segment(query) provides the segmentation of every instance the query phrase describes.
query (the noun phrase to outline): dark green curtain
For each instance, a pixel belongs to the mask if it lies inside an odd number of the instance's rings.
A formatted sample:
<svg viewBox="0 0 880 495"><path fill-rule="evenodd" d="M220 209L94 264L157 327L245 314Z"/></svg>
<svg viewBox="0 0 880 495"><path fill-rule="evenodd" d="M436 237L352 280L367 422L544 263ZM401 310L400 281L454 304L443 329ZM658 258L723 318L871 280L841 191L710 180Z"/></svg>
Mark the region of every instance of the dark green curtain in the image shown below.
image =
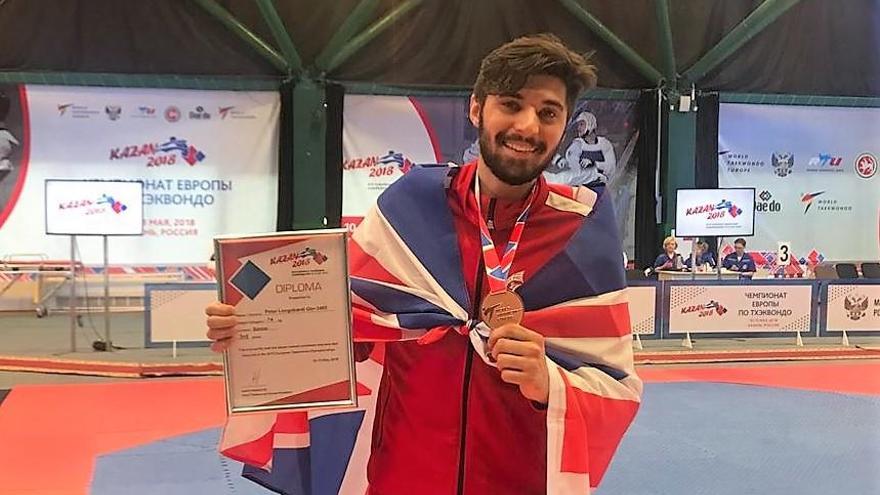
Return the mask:
<svg viewBox="0 0 880 495"><path fill-rule="evenodd" d="M719 96L716 92L697 95L696 139L695 162L695 184L697 188L718 188L718 138L719 116ZM717 238L704 239L713 253L717 253Z"/></svg>
<svg viewBox="0 0 880 495"><path fill-rule="evenodd" d="M341 226L342 200L342 171L343 149L342 135L343 129L344 95L344 89L341 85L329 84L326 89L326 101L327 105L325 149L326 157L326 175L325 179L326 189L326 207L328 227L337 227Z"/></svg>
<svg viewBox="0 0 880 495"><path fill-rule="evenodd" d="M281 106L279 132L278 195L276 227L278 231L292 230L293 214L293 93L294 83L289 81L282 84L280 91Z"/></svg>
<svg viewBox="0 0 880 495"><path fill-rule="evenodd" d="M635 151L638 155L638 169L636 182L635 255L635 269L642 269L652 264L655 257L659 251L658 226L656 219L657 146L661 137L658 133L657 91L642 91L637 103L639 135Z"/></svg>

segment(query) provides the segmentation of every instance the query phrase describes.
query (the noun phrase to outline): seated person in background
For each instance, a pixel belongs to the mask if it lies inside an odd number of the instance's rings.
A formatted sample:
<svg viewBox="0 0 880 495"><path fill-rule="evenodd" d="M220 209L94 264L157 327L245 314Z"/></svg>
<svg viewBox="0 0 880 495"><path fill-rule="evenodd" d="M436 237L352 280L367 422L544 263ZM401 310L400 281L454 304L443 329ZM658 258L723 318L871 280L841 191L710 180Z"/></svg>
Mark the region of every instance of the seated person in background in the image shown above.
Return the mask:
<svg viewBox="0 0 880 495"><path fill-rule="evenodd" d="M664 239L663 246L664 252L657 257L654 263L654 270L681 270L684 265L682 258L676 251L677 247L677 241L673 236L669 236Z"/></svg>
<svg viewBox="0 0 880 495"><path fill-rule="evenodd" d="M714 269L716 265L714 257L708 250L708 244L703 241L696 243L694 248L695 250L695 255L694 257L696 261L697 271L710 269ZM685 265L689 269L691 269L692 257L687 257L684 261Z"/></svg>
<svg viewBox="0 0 880 495"><path fill-rule="evenodd" d="M745 252L746 242L743 238L737 238L734 243L735 248L735 252L730 254L725 257L722 264L723 268L733 271L750 274L756 272L756 266L753 260L749 254Z"/></svg>

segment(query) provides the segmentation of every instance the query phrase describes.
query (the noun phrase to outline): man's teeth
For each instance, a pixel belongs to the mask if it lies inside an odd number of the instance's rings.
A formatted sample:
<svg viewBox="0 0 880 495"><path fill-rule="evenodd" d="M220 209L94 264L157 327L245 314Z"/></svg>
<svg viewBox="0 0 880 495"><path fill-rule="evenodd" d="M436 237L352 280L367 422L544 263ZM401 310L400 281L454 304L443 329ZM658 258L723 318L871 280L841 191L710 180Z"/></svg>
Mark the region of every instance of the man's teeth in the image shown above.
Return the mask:
<svg viewBox="0 0 880 495"><path fill-rule="evenodd" d="M537 148L533 146L523 143L504 142L505 146L515 151L524 153L529 152L535 152Z"/></svg>

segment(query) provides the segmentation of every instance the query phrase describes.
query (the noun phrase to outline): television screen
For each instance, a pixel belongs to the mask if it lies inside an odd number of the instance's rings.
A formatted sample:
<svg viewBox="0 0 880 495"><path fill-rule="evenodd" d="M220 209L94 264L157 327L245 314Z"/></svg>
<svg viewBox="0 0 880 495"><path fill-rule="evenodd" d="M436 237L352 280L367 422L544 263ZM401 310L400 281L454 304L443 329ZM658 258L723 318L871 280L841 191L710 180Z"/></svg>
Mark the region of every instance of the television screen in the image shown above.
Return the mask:
<svg viewBox="0 0 880 495"><path fill-rule="evenodd" d="M46 234L53 235L143 235L143 181L85 180L46 179L45 184L45 224Z"/></svg>
<svg viewBox="0 0 880 495"><path fill-rule="evenodd" d="M711 237L750 236L754 235L755 199L755 188L726 188L724 189L678 189L677 194L675 228L677 237Z"/></svg>

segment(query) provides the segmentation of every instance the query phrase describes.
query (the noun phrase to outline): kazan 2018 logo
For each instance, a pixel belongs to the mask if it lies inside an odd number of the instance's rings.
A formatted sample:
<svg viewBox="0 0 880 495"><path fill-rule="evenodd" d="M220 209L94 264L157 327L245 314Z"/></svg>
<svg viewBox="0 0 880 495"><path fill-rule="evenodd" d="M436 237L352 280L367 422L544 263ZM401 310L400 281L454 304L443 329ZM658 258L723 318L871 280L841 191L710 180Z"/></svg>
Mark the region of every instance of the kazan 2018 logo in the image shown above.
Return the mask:
<svg viewBox="0 0 880 495"><path fill-rule="evenodd" d="M381 156L377 155L361 158L355 158L343 161L343 170L369 169L369 177L374 177L393 176L398 169L403 175L407 173L415 166L414 162L407 157L403 153L390 150L386 154Z"/></svg>
<svg viewBox="0 0 880 495"><path fill-rule="evenodd" d="M111 148L109 154L110 161L144 157L147 161L147 167L153 167L176 164L179 158L189 166L193 166L205 160L206 154L185 140L172 136L168 141L161 143L152 142Z"/></svg>
<svg viewBox="0 0 880 495"><path fill-rule="evenodd" d="M298 252L288 253L273 257L270 260L270 265L274 265L280 263L288 263L293 267L308 266L313 260L316 264L320 265L328 260L328 256L313 248L308 247Z"/></svg>
<svg viewBox="0 0 880 495"><path fill-rule="evenodd" d="M722 218L728 213L733 219L742 214L742 209L730 201L725 199L723 199L716 204L710 203L693 207L688 207L686 210L686 216L705 213L707 214L706 218L707 220Z"/></svg>
<svg viewBox="0 0 880 495"><path fill-rule="evenodd" d="M698 313L697 317L705 317L714 315L717 316L722 316L728 311L725 307L716 301L710 300L708 303L697 305L686 306L681 308L681 314Z"/></svg>

